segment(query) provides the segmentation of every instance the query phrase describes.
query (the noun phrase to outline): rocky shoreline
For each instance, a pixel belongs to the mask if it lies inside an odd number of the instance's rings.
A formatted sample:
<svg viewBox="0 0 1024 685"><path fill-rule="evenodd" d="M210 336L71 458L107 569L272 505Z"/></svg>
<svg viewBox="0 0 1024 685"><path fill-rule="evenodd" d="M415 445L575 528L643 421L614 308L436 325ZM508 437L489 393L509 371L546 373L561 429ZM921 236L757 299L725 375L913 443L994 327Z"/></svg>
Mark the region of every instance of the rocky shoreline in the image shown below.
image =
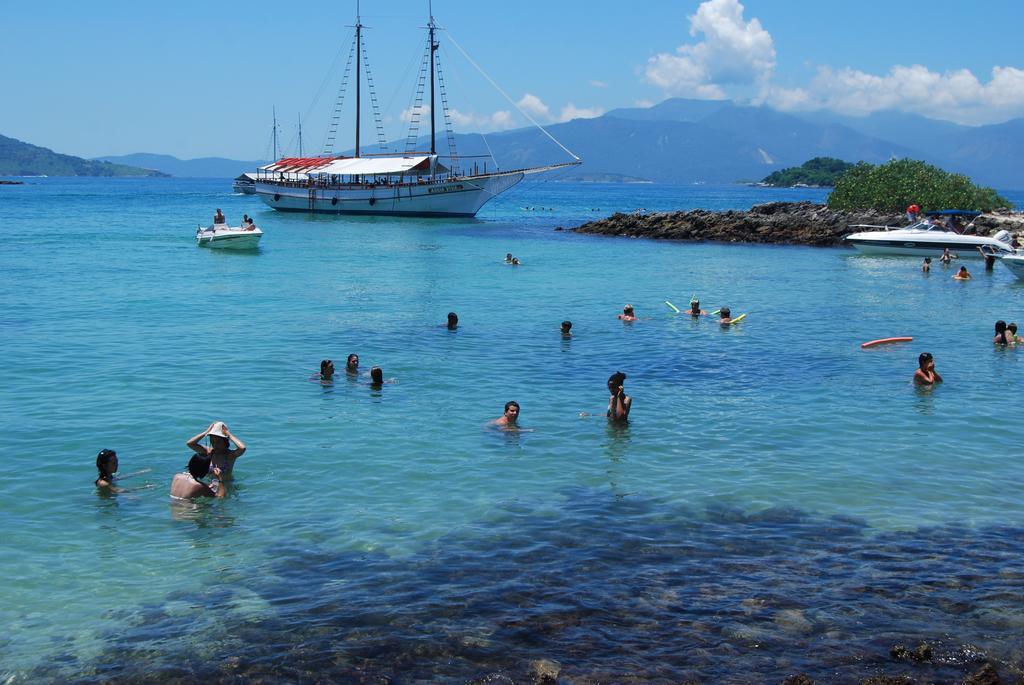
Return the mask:
<svg viewBox="0 0 1024 685"><path fill-rule="evenodd" d="M908 223L904 215L869 210L856 212L830 210L826 206L809 202L774 202L754 206L748 211L731 210L727 211L692 210L688 211L645 213L619 213L569 229L561 227L555 229L591 234L674 240L802 245L827 247L841 245L844 236L857 230L849 227L855 224L904 226ZM1024 214L1006 212L981 215L974 223L979 234L990 235L1001 229L1024 233Z"/></svg>

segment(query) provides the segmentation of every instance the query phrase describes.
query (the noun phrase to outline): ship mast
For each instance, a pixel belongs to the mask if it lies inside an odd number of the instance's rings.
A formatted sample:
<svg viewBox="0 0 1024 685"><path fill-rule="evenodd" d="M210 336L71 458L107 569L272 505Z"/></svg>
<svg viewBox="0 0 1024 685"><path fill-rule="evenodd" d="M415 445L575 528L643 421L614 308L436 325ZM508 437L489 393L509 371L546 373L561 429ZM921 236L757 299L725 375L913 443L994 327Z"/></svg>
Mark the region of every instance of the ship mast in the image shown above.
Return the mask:
<svg viewBox="0 0 1024 685"><path fill-rule="evenodd" d="M301 113L298 120L298 138L299 158L303 157L302 133L301 122Z"/></svg>
<svg viewBox="0 0 1024 685"><path fill-rule="evenodd" d="M435 25L432 13L432 2L429 2L429 9L430 14L429 23L430 61L430 109L431 131L431 155L436 155L435 128L435 67L434 52L439 48L435 40Z"/></svg>
<svg viewBox="0 0 1024 685"><path fill-rule="evenodd" d="M359 2L357 1L356 36L356 107L355 130L355 157L359 158L360 138L360 68L362 59L361 38L361 30L362 26L359 14Z"/></svg>
<svg viewBox="0 0 1024 685"><path fill-rule="evenodd" d="M272 108L273 116L273 129L272 133L273 143L273 157L275 161L279 159L278 154L277 130L276 115L276 106Z"/></svg>

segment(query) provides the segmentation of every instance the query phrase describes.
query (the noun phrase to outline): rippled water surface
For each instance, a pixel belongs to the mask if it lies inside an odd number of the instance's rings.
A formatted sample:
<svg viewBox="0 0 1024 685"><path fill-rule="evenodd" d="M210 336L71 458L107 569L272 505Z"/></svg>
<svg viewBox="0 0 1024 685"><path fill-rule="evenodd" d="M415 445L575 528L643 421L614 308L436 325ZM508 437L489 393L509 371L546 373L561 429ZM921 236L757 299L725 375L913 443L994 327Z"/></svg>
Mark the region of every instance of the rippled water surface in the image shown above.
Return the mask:
<svg viewBox="0 0 1024 685"><path fill-rule="evenodd" d="M1024 431L1016 412L1024 350L993 348L995 319L1024 321L1023 289L1001 265L961 284L938 265L927 277L912 258L870 258L843 249L676 243L593 237L552 230L616 211L739 207L779 199L823 199L823 192L741 188L528 184L494 201L473 221L346 219L275 214L251 196L232 196L224 180L42 180L0 189L0 412L8 449L0 512L4 525L0 571L8 590L0 604L0 677L21 681L253 679L424 682L520 682L542 658L557 662L570 682L736 682L775 681L802 670L827 683L884 672L949 683L988 659L1011 681L1024 669L1024 468L1017 453ZM220 418L248 444L230 498L212 503L172 505L166 490L189 456L185 440ZM192 233L219 205L233 222L248 211L266 232L258 253L227 253L195 248ZM92 489L95 453L116 448L123 473L149 469L121 485L150 488L101 499ZM341 367L351 351L393 380L379 389L341 372L332 386L309 381L324 357ZM749 317L729 329L673 315L664 300L683 306L696 293L707 310L726 305ZM629 427L607 425L605 380L620 369L635 403ZM931 392L909 383L921 351L931 351L946 382ZM485 427L511 398L521 403L524 432L508 435ZM925 664L891 660L892 643L932 643L936 657ZM860 341L910 334L915 342L861 351ZM614 317L628 301L642 319L626 326ZM576 335L563 341L557 325L568 317ZM461 318L455 333L442 325L449 310ZM523 260L517 269L502 262L507 251Z"/></svg>

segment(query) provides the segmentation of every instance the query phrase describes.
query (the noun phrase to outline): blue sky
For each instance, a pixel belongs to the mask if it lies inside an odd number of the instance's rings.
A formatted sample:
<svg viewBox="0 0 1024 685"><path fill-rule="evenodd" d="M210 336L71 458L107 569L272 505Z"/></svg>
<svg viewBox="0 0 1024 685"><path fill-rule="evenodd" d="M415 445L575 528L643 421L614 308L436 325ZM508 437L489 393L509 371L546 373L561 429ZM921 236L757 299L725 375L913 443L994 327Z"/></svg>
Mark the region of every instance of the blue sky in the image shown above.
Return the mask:
<svg viewBox="0 0 1024 685"><path fill-rule="evenodd" d="M993 0L980 4L934 0L864 0L854 3L801 0L650 0L641 3L522 0L509 4L459 0L434 0L434 16L450 35L439 35L457 130L496 130L527 125L527 120L480 76L448 39L453 38L524 109L543 124L656 102L672 96L739 99L791 111L826 109L859 116L881 109L896 109L969 124L994 123L1024 115L1024 56L1017 33L1024 20L1024 2ZM356 2L316 3L179 1L172 3L59 2L33 3L0 0L0 93L0 133L81 157L149 151L187 158L216 155L250 160L267 155L272 107L277 108L285 146L292 141L301 114L307 149L321 147L351 36ZM404 112L408 107L422 46L427 3L416 0L363 1L361 12L388 139L405 138ZM346 121L339 136L351 147L351 128Z"/></svg>

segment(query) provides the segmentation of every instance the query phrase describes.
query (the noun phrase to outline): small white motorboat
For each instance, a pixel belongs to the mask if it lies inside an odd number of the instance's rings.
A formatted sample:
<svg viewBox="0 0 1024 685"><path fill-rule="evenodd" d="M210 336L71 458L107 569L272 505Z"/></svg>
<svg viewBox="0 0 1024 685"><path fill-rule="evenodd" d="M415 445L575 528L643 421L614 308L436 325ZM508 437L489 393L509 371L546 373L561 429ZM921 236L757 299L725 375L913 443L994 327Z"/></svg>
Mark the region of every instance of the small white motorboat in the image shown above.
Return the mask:
<svg viewBox="0 0 1024 685"><path fill-rule="evenodd" d="M947 249L963 258L982 258L978 248L987 253L998 255L1013 254L1012 237L1008 231L1002 230L991 237L977 235L970 232L973 223L959 231L935 220L935 217L950 216L979 216L979 212L945 210L940 212L930 212L928 217L910 226L902 227L855 225L851 228L869 229L847 235L844 240L866 254L908 255L938 257Z"/></svg>
<svg viewBox="0 0 1024 685"><path fill-rule="evenodd" d="M208 247L212 249L233 249L237 250L256 249L263 234L262 230L251 224L247 227L231 227L226 224L215 224L205 228L201 226L197 229L196 236L197 245L201 247Z"/></svg>
<svg viewBox="0 0 1024 685"><path fill-rule="evenodd" d="M1004 254L998 255L1004 265L1019 279L1024 280L1024 253L1019 251L1012 254Z"/></svg>

